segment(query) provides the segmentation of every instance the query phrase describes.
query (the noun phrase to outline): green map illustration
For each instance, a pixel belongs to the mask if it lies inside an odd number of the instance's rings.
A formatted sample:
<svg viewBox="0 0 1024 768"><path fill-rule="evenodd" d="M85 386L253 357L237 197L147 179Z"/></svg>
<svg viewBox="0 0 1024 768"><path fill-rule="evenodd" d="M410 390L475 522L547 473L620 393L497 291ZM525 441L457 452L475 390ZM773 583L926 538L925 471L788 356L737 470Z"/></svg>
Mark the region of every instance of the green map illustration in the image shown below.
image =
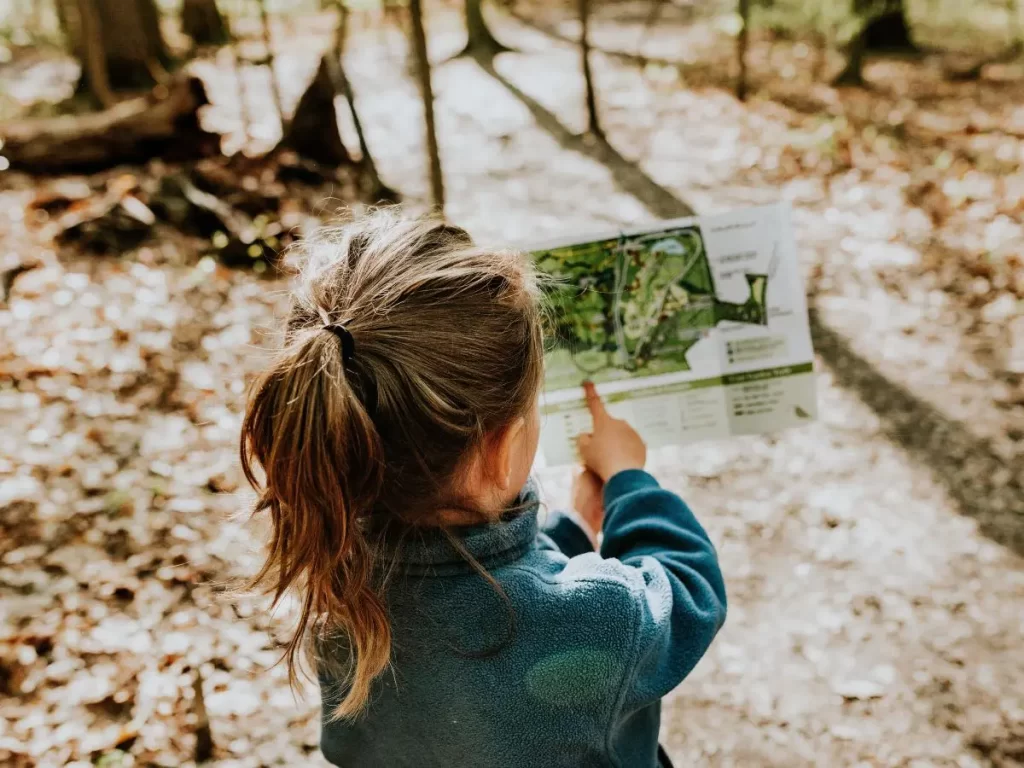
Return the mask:
<svg viewBox="0 0 1024 768"><path fill-rule="evenodd" d="M539 270L548 277L545 290L552 347L547 356L546 388L550 391L579 385L585 378L597 382L690 370L687 354L712 328L725 321L767 325L767 274L747 274L748 297L741 304L719 300L700 229L693 225L674 229L534 251Z"/></svg>

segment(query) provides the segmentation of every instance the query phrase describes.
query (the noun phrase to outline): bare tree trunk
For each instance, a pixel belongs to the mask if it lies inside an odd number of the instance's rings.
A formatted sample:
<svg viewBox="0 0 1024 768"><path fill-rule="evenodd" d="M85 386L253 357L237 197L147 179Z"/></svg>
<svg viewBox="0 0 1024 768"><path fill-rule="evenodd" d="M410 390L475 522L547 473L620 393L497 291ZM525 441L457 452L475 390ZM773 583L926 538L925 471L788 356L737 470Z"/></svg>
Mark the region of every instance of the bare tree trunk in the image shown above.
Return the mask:
<svg viewBox="0 0 1024 768"><path fill-rule="evenodd" d="M861 28L847 45L848 64L832 83L836 85L862 85L864 81L862 71L863 63L867 53L872 52L895 54L915 54L921 51L912 39L903 0L887 0L879 6L877 0L854 0L853 10L863 21Z"/></svg>
<svg viewBox="0 0 1024 768"><path fill-rule="evenodd" d="M598 120L597 103L592 73L589 60L590 50L588 29L589 25L589 0L578 0L578 10L581 26L580 41L582 70L585 82L586 106L588 121L588 131L595 136L600 137L604 135Z"/></svg>
<svg viewBox="0 0 1024 768"><path fill-rule="evenodd" d="M816 11L814 19L815 27L816 54L812 70L812 80L817 81L822 80L827 69L830 38L824 24L824 11L820 4Z"/></svg>
<svg viewBox="0 0 1024 768"><path fill-rule="evenodd" d="M338 0L335 5L338 15L338 23L335 30L334 49L339 62L342 60L347 42L348 28L350 17L349 9L343 0Z"/></svg>
<svg viewBox="0 0 1024 768"><path fill-rule="evenodd" d="M863 28L849 43L846 50L847 58L846 66L833 81L834 86L860 86L864 84L863 73L863 65L867 47L865 34Z"/></svg>
<svg viewBox="0 0 1024 768"><path fill-rule="evenodd" d="M229 38L228 31L223 18L218 9L215 0L183 0L181 15L182 31L191 38L198 45L216 45L226 43Z"/></svg>
<svg viewBox="0 0 1024 768"><path fill-rule="evenodd" d="M424 27L421 0L410 0L410 13L413 53L418 66L418 82L424 107L426 130L426 140L430 166L430 179L433 205L441 213L444 209L444 192L442 172L437 141L434 114L434 99L431 81L431 73ZM466 0L468 9L470 0Z"/></svg>
<svg viewBox="0 0 1024 768"><path fill-rule="evenodd" d="M163 65L169 61L169 55L160 28L160 12L156 4L156 0L134 0L146 43L146 49L149 57ZM123 0L104 0L108 4L112 2L115 9L123 4Z"/></svg>
<svg viewBox="0 0 1024 768"><path fill-rule="evenodd" d="M58 5L60 18L71 48L83 68L78 90L93 94L102 104L107 95L100 93L104 88L103 82L94 82L93 77L103 77L89 57L101 57L105 64L107 91L142 90L166 79L169 56L159 28L159 14L152 0L90 0L86 6L81 0L61 0Z"/></svg>
<svg viewBox="0 0 1024 768"><path fill-rule="evenodd" d="M918 49L911 36L904 0L885 0L880 12L868 15L863 31L866 50L887 53L916 53ZM874 4L864 0L857 0L862 4L866 3L873 10Z"/></svg>
<svg viewBox="0 0 1024 768"><path fill-rule="evenodd" d="M736 88L736 96L741 101L746 101L748 92L747 59L750 19L750 0L739 0L739 14L741 18L741 26L737 40L737 56L739 67L739 73Z"/></svg>
<svg viewBox="0 0 1024 768"><path fill-rule="evenodd" d="M116 98L111 89L106 59L104 53L98 16L93 0L78 0L78 8L80 27L80 40L82 63L82 79L88 83L89 90L98 100L102 107L108 108L114 105Z"/></svg>
<svg viewBox="0 0 1024 768"><path fill-rule="evenodd" d="M196 736L196 743L194 753L195 762L200 763L210 760L214 751L214 743L203 690L203 679L199 665L195 670L195 675L193 681L193 700L192 704L196 722L195 730Z"/></svg>
<svg viewBox="0 0 1024 768"><path fill-rule="evenodd" d="M282 128L282 136L287 135L288 127L283 108L283 103L276 74L269 17L266 8L266 0L259 0L259 6L263 39L266 51L266 63L268 67L272 97Z"/></svg>
<svg viewBox="0 0 1024 768"><path fill-rule="evenodd" d="M482 0L465 0L465 16L467 31L467 43L464 49L460 52L459 56L469 56L482 61L491 61L497 54L512 50L496 39L487 24L482 11Z"/></svg>
<svg viewBox="0 0 1024 768"><path fill-rule="evenodd" d="M334 102L336 92L330 71L333 52L328 52L322 58L315 76L299 100L295 112L279 145L293 150L301 156L326 166L337 166L352 161L341 139Z"/></svg>
<svg viewBox="0 0 1024 768"><path fill-rule="evenodd" d="M906 54L919 53L921 49L915 44L910 36L910 26L906 16L906 7L902 0L887 0L879 6L878 0L853 0L853 10L863 21L861 28L847 46L847 65L833 82L834 85L863 85L864 81L863 71L864 57L870 52Z"/></svg>
<svg viewBox="0 0 1024 768"><path fill-rule="evenodd" d="M96 0L100 18L111 81L114 89L125 89L148 87L167 78L166 65L170 60L159 24L159 12L153 0Z"/></svg>
<svg viewBox="0 0 1024 768"><path fill-rule="evenodd" d="M77 10L75 0L55 0L54 6L59 28L68 47L73 50L77 36L74 31L74 27L77 17Z"/></svg>
<svg viewBox="0 0 1024 768"><path fill-rule="evenodd" d="M355 103L354 93L344 68L343 57L347 35L348 9L343 3L338 3L339 21L336 31L335 38L333 65L330 71L335 82L335 88L343 93L358 137L363 166L369 178L372 187L371 194L375 202L383 201L394 202L398 200L397 193L385 185L380 176L367 143Z"/></svg>

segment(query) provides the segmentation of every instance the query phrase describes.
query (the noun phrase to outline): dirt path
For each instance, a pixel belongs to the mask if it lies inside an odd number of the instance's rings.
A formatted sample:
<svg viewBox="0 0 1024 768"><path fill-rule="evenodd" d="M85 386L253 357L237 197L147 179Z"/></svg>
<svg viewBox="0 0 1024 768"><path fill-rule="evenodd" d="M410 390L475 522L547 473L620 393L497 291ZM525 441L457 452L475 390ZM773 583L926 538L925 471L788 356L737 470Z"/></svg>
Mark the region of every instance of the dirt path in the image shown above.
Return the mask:
<svg viewBox="0 0 1024 768"><path fill-rule="evenodd" d="M731 617L709 656L666 703L663 739L680 766L1007 766L1024 764L1024 563L1021 559L1021 418L996 355L985 353L962 308L924 283L886 284L896 269L911 273L922 248L897 179L876 175L773 179L761 168L797 139L789 114L765 103L744 109L722 91L663 90L623 64L599 59L597 69L610 148L574 136L583 121L575 55L510 26L502 32L529 53L505 55L490 75L471 61L456 60L437 70L438 117L451 217L486 242L523 242L561 232L672 215L688 202L702 212L785 197L792 200L815 295L822 420L810 427L777 435L660 451L651 459L654 472L698 511L719 548L730 587ZM220 584L254 567L252 531L227 517L246 505L234 461L245 373L258 365L261 333L281 307L278 286L237 272L170 265L158 248L137 261L60 261L23 276L0 324L11 351L0 354L3 371L18 387L1 387L0 507L8 539L0 550L4 637L0 756L16 765L131 764L112 750L119 743L145 765L186 765L193 749L195 668L199 667L216 748L214 766L318 765L316 697L293 700L273 649L284 622L267 617L255 598L229 604L217 596ZM366 45L349 58L365 122L384 180L420 202L426 193L415 88L395 61L383 67L379 50ZM6 248L32 240L16 216L25 195L5 191ZM566 501L568 475L545 469L541 481L552 504ZM441 29L436 52L459 47ZM316 61L285 63L297 72Z"/></svg>

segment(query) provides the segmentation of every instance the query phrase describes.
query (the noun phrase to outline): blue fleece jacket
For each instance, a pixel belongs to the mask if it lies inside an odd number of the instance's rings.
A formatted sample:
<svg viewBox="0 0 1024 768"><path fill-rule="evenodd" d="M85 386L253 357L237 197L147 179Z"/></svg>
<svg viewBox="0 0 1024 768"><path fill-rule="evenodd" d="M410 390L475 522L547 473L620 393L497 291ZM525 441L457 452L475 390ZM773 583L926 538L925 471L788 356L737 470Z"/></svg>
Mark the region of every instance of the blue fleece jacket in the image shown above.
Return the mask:
<svg viewBox="0 0 1024 768"><path fill-rule="evenodd" d="M708 648L726 615L726 592L713 545L685 503L645 472L633 470L617 474L606 484L603 541L598 555L580 526L564 514L551 514L543 532L539 531L536 495L530 488L524 494L525 509L503 522L461 530L458 541L500 584L501 593L480 576L445 536L436 531L403 543L393 554L401 561L386 595L393 626L393 669L377 678L366 713L353 720L330 722L329 714L341 691L329 674L320 673L323 702L322 752L331 763L349 768L653 768L657 765L660 700L688 675ZM347 655L341 643L322 647L320 653Z"/></svg>

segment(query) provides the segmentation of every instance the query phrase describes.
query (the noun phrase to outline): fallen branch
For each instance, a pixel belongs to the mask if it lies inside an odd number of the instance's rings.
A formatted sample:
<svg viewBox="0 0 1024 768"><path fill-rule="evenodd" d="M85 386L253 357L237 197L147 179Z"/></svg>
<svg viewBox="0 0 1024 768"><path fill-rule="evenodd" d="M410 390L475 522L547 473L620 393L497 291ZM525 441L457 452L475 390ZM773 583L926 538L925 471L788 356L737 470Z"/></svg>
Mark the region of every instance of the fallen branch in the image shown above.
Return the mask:
<svg viewBox="0 0 1024 768"><path fill-rule="evenodd" d="M2 152L14 168L29 172L59 172L105 168L122 163L143 161L156 157L175 159L193 158L218 153L220 137L203 129L199 124L197 110L209 102L202 82L195 77L186 77L156 88L148 95L127 100L100 112L51 118L11 121L0 126L0 136L3 140Z"/></svg>

